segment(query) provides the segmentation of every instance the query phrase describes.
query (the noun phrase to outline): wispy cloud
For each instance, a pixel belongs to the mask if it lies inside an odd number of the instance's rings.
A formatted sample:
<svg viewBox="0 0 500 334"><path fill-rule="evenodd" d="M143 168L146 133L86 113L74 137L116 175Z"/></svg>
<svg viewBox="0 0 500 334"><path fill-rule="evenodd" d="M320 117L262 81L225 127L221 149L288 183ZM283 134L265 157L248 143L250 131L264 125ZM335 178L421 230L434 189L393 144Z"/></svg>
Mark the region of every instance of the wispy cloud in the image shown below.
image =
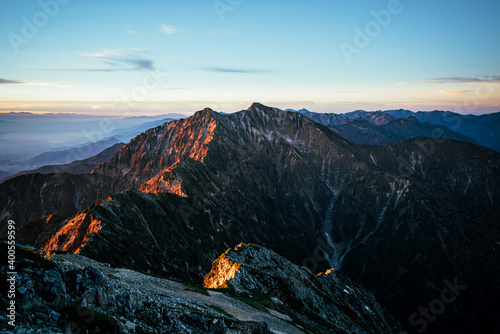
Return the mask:
<svg viewBox="0 0 500 334"><path fill-rule="evenodd" d="M138 32L132 29L128 29L127 32L131 34L138 35Z"/></svg>
<svg viewBox="0 0 500 334"><path fill-rule="evenodd" d="M253 69L237 68L217 67L203 67L202 70L211 72L226 73L250 73L248 74L255 73L263 73L267 72L267 71L259 69Z"/></svg>
<svg viewBox="0 0 500 334"><path fill-rule="evenodd" d="M25 83L23 81L13 80L6 79L0 78L0 84L21 84Z"/></svg>
<svg viewBox="0 0 500 334"><path fill-rule="evenodd" d="M154 61L146 58L143 53L148 50L131 48L129 49L107 49L96 52L83 52L78 54L76 58L72 60L70 64L53 66L31 66L31 68L60 71L79 71L102 72L131 71L155 70ZM64 60L58 63L60 64L64 64Z"/></svg>
<svg viewBox="0 0 500 334"><path fill-rule="evenodd" d="M8 85L11 84L21 85L28 86L34 86L55 87L67 87L69 86L64 84L51 82L35 81L30 81L10 80L0 78L0 84Z"/></svg>
<svg viewBox="0 0 500 334"><path fill-rule="evenodd" d="M436 78L425 80L411 81L403 82L399 82L396 84L409 84L414 83L433 84L452 83L475 84L496 84L500 83L500 75L490 75L488 76L464 77L444 77Z"/></svg>
<svg viewBox="0 0 500 334"><path fill-rule="evenodd" d="M456 83L475 84L483 84L500 83L500 75L492 75L488 76L466 77L451 77L437 78L433 80L437 82L439 83L446 82Z"/></svg>
<svg viewBox="0 0 500 334"><path fill-rule="evenodd" d="M462 97L466 95L468 93L473 91L471 90L440 90L439 93L452 96L458 97Z"/></svg>
<svg viewBox="0 0 500 334"><path fill-rule="evenodd" d="M177 32L177 28L173 27L175 26L164 24L166 23L162 23L161 26L161 31L165 34L173 34Z"/></svg>
<svg viewBox="0 0 500 334"><path fill-rule="evenodd" d="M108 49L110 50L104 50L100 52L88 53L81 53L80 55L90 60L103 63L110 66L99 68L86 68L81 70L96 71L113 71L136 70L154 70L154 65L152 60L143 58L139 58L140 56L131 52L136 50Z"/></svg>

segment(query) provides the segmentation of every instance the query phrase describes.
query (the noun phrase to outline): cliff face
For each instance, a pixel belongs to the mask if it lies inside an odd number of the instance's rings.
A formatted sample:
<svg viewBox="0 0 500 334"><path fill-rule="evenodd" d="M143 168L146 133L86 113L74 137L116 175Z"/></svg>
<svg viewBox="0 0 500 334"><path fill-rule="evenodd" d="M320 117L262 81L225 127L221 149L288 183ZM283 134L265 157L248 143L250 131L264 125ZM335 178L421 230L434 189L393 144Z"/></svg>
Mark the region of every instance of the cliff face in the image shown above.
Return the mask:
<svg viewBox="0 0 500 334"><path fill-rule="evenodd" d="M226 249L238 242L257 243L314 272L334 268L346 273L355 283L363 283L408 329L419 329L409 323L409 317L423 305L427 305L439 295L443 280L457 279L469 286L466 292L428 327L436 332L484 331L496 321L490 315L500 294L497 285L500 269L497 263L500 213L499 202L500 154L471 144L452 140L435 142L435 154L427 155L418 144L418 138L382 148L354 145L325 127L299 114L255 104L248 110L229 115L222 115L206 109L185 120L168 123L140 135L123 148L111 161L96 168L91 174L72 176L65 174L24 176L10 180L0 186L0 197L8 203L2 217L36 218L56 212L66 218L40 220L29 225L45 232L33 241L36 246L75 251L97 260L200 283L211 263ZM29 190L26 204L35 208L27 214L15 190L19 184ZM62 207L67 201L73 204Z"/></svg>

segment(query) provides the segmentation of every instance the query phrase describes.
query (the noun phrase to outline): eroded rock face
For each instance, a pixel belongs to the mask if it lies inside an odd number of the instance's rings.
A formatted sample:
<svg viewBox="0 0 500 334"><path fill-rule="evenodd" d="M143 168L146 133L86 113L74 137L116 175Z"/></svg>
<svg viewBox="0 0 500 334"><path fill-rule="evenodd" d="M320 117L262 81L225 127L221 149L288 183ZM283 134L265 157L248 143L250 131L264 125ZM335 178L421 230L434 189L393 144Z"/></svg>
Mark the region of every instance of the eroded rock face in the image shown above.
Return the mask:
<svg viewBox="0 0 500 334"><path fill-rule="evenodd" d="M374 333L399 333L401 329L388 313L377 303L374 296L350 281L346 276L332 269L317 275L312 274L308 269L293 264L270 250L254 244L241 244L233 248L229 249L215 261L209 274L205 278L203 286L213 288L233 288L239 295L246 294L254 298L264 295L271 297L263 300L262 304L272 310L279 310L283 313L292 314L303 321L305 326L312 326L321 332Z"/></svg>

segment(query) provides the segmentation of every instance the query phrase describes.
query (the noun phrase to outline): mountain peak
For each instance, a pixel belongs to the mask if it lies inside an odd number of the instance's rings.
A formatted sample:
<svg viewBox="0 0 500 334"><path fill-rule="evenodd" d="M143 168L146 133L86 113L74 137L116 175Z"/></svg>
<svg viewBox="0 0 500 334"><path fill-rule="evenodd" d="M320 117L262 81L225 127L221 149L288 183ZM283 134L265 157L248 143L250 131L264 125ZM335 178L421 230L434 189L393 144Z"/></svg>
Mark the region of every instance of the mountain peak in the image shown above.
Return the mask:
<svg viewBox="0 0 500 334"><path fill-rule="evenodd" d="M268 109L272 109L273 108L269 107L257 102L255 102L251 104L251 106L246 110L251 111L264 110Z"/></svg>
<svg viewBox="0 0 500 334"><path fill-rule="evenodd" d="M212 115L216 112L214 110L208 107L206 107L203 109L198 111L194 114L192 115L196 117L197 115L204 116L208 114L209 115L214 116Z"/></svg>

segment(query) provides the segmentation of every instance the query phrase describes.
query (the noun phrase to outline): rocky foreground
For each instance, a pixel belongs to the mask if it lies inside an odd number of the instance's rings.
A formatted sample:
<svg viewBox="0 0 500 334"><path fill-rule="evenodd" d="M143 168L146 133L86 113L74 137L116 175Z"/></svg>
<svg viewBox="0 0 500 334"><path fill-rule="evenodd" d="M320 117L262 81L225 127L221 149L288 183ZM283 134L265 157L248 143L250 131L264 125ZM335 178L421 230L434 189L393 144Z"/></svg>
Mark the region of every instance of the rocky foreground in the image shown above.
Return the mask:
<svg viewBox="0 0 500 334"><path fill-rule="evenodd" d="M317 276L302 267L297 266L268 249L255 245L241 245L229 250L215 261L212 269L205 279L206 288L164 278L155 277L124 268L114 268L107 264L94 261L81 255L47 252L21 246L17 248L16 309L16 325L14 329L6 324L1 324L3 332L24 333L262 333L399 333L399 326L378 304L372 294L351 283L347 277L333 270ZM6 320L7 296L7 286L1 285L1 317ZM6 255L6 245L2 244L1 256ZM1 277L1 283L6 282L6 277Z"/></svg>

